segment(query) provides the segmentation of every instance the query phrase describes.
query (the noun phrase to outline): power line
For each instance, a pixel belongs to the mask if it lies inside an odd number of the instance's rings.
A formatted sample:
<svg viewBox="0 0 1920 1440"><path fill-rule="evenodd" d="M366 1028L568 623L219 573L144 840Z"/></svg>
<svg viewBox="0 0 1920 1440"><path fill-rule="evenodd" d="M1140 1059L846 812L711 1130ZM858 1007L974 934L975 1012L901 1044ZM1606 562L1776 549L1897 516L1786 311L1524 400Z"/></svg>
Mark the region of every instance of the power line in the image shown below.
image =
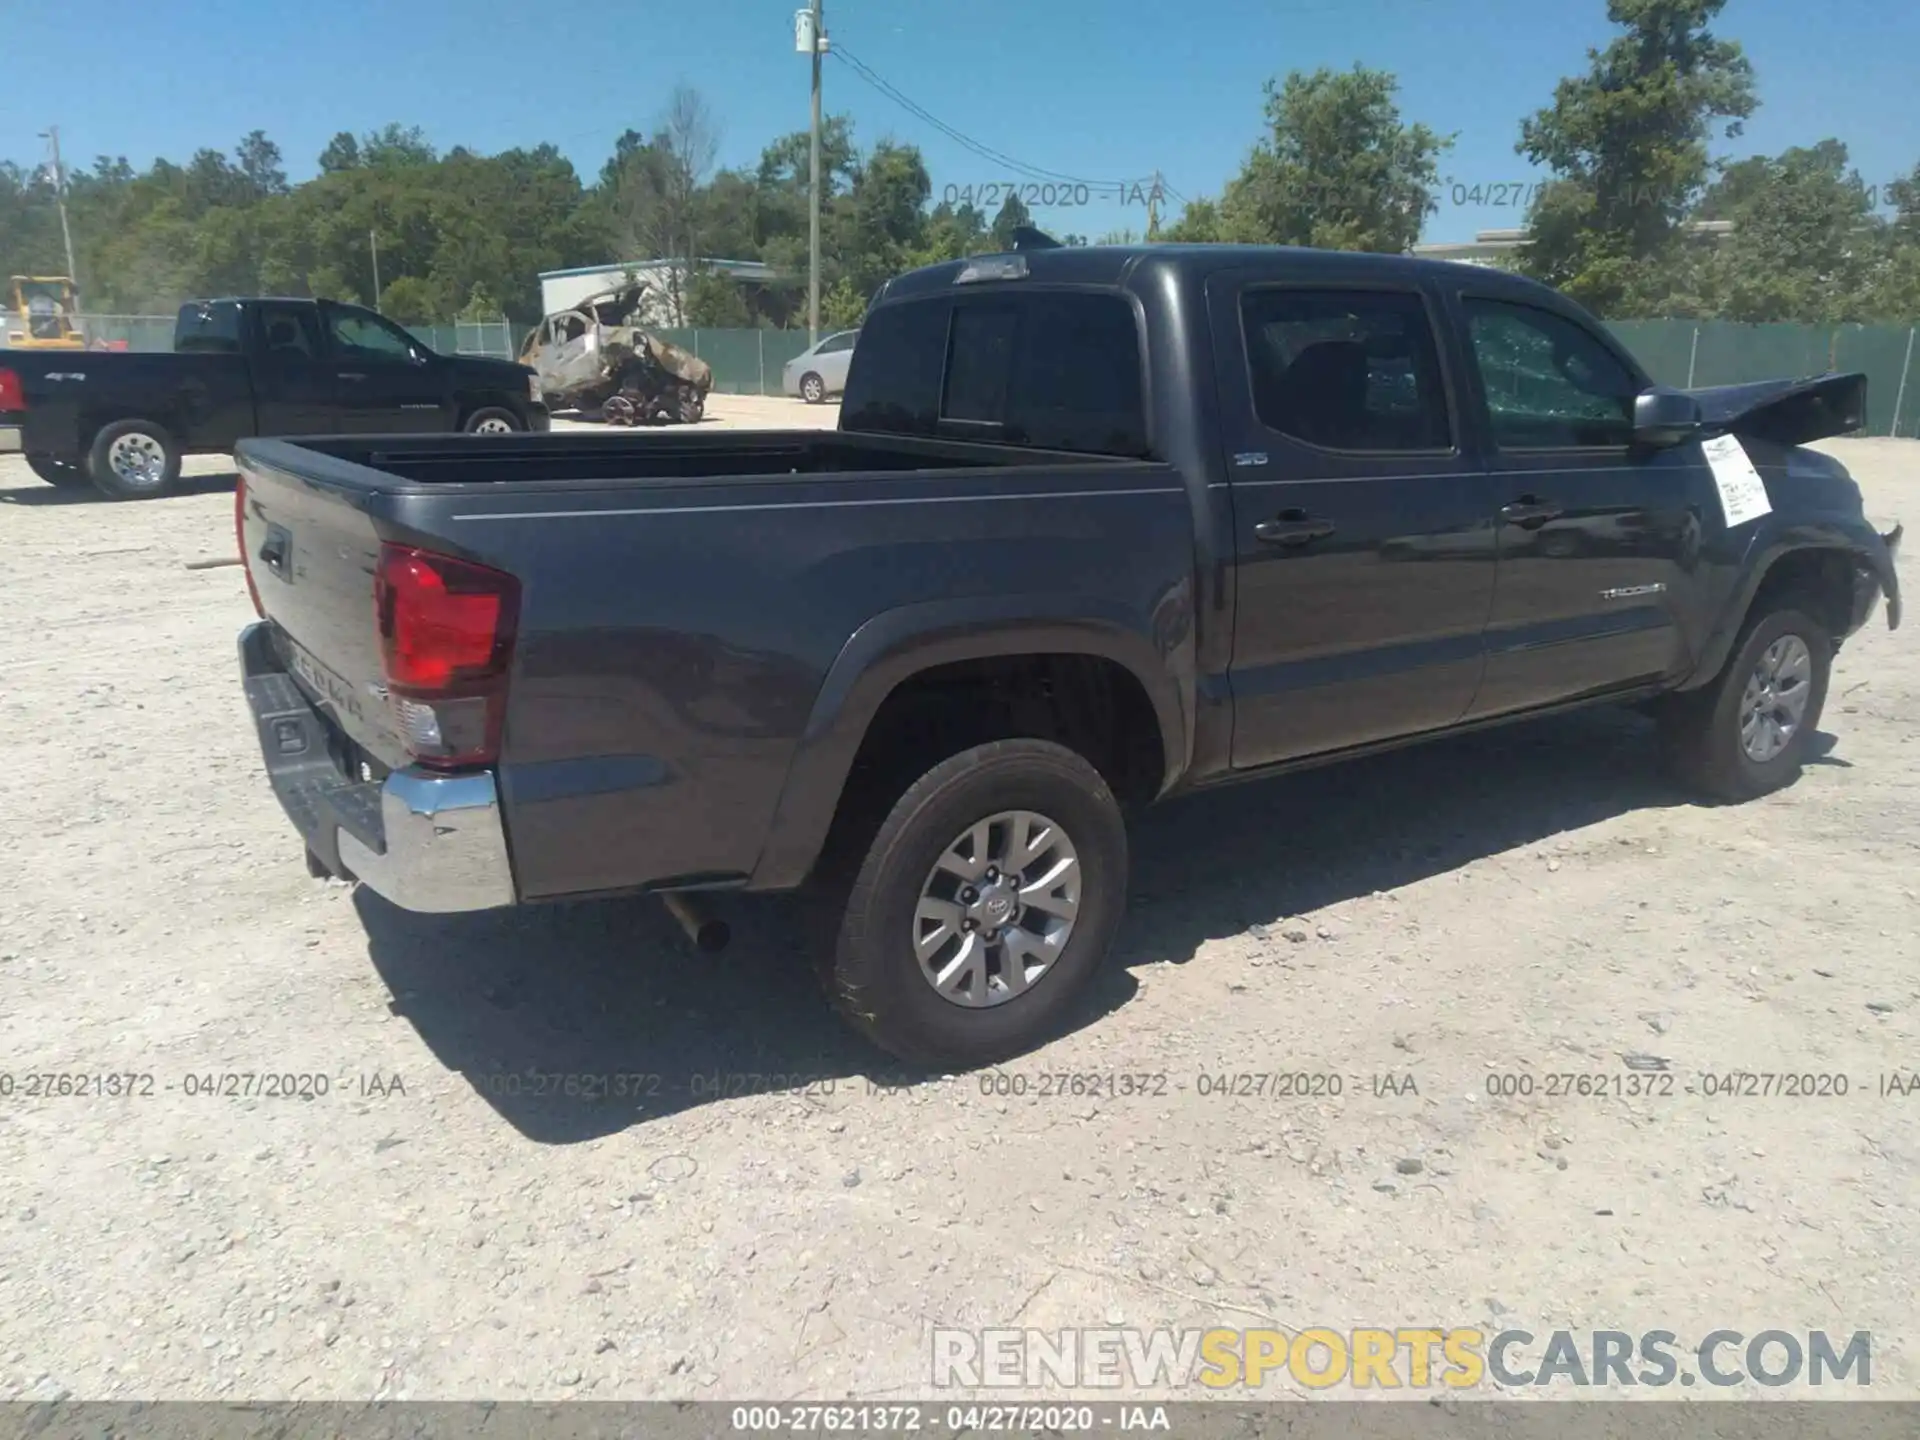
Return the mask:
<svg viewBox="0 0 1920 1440"><path fill-rule="evenodd" d="M1030 164L990 147L941 120L895 87L842 45L837 45L829 53L847 64L859 78L915 116L971 152L993 163L1035 180L1085 185L1095 189L1116 191L1123 195L1130 184L1137 185L1141 180L1095 180Z"/></svg>

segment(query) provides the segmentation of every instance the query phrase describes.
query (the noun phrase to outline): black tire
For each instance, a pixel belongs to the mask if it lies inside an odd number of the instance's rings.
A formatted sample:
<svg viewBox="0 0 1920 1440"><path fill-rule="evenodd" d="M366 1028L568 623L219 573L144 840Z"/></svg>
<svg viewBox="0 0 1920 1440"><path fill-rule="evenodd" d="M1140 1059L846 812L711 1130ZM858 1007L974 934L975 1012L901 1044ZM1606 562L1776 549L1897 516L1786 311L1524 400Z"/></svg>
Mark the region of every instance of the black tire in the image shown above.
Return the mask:
<svg viewBox="0 0 1920 1440"><path fill-rule="evenodd" d="M704 397L695 386L683 382L678 386L677 401L677 417L680 423L696 424L701 421L704 411Z"/></svg>
<svg viewBox="0 0 1920 1440"><path fill-rule="evenodd" d="M915 1066L948 1069L973 1068L1028 1051L1057 1031L1107 955L1124 912L1129 845L1120 807L1100 773L1075 752L1052 742L1019 738L979 745L942 762L913 783L891 808L866 847L848 888L823 975L830 997L843 1018L880 1048ZM1061 950L1025 992L993 1004L973 1008L937 993L914 950L915 915L936 861L972 826L1007 811L1033 811L1055 822L1077 851L1080 888L1077 913Z"/></svg>
<svg viewBox="0 0 1920 1440"><path fill-rule="evenodd" d="M798 383L801 397L808 404L818 404L824 401L826 394L826 388L822 377L814 372L806 372Z"/></svg>
<svg viewBox="0 0 1920 1440"><path fill-rule="evenodd" d="M90 483L86 471L80 463L41 454L30 454L25 457L29 467L37 477L54 486L65 489L85 487Z"/></svg>
<svg viewBox="0 0 1920 1440"><path fill-rule="evenodd" d="M114 501L153 498L167 494L177 484L181 468L181 453L175 438L161 425L141 418L116 422L99 431L90 447L86 467L88 477L96 489ZM148 456L153 462L146 474L137 473L130 467L116 467L116 456L127 458L129 454Z"/></svg>
<svg viewBox="0 0 1920 1440"><path fill-rule="evenodd" d="M520 432L525 430L526 426L515 412L505 407L483 407L468 416L462 428L465 433L483 433L483 427L504 425L507 431Z"/></svg>
<svg viewBox="0 0 1920 1440"><path fill-rule="evenodd" d="M1694 692L1672 697L1659 713L1669 770L1683 783L1721 801L1740 802L1780 789L1798 778L1822 713L1830 679L1833 647L1827 627L1787 602L1751 615L1726 666L1714 681ZM1771 646L1795 638L1807 649L1806 705L1784 748L1766 760L1756 760L1743 744L1742 723L1748 682Z"/></svg>

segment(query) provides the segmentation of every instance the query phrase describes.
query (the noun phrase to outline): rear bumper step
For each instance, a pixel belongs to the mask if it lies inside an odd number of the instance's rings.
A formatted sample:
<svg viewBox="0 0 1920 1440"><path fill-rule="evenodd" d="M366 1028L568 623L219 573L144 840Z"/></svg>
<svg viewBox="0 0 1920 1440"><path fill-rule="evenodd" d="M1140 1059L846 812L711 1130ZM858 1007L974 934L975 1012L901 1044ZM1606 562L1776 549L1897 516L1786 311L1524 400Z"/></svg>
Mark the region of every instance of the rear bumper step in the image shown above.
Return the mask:
<svg viewBox="0 0 1920 1440"><path fill-rule="evenodd" d="M257 622L240 632L239 651L244 685L274 793L308 847L326 869L360 881L399 907L432 914L499 908L516 902L497 787L491 771L447 776L417 767L396 770L377 782L347 773L328 723L279 664L267 622Z"/></svg>

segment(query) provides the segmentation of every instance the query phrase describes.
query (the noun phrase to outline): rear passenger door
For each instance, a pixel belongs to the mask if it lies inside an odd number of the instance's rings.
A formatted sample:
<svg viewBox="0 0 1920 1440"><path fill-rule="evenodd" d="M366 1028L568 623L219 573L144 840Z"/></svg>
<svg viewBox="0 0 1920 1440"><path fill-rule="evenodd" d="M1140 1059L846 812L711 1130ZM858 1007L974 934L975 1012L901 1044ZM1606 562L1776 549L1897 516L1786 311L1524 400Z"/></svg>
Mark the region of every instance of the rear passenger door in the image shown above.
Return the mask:
<svg viewBox="0 0 1920 1440"><path fill-rule="evenodd" d="M1497 585L1487 632L1487 672L1471 714L1476 718L1509 713L1654 680L1684 665L1688 647L1674 607L1688 585L1686 565L1699 544L1699 506L1712 504L1697 445L1643 452L1632 446L1633 406L1643 380L1623 354L1586 324L1557 311L1469 288L1458 296L1461 334L1486 443L1499 527Z"/></svg>
<svg viewBox="0 0 1920 1440"><path fill-rule="evenodd" d="M1271 282L1247 271L1215 275L1208 285L1222 428L1233 505L1237 570L1232 682L1235 709L1232 764L1249 768L1435 729L1458 721L1472 702L1483 664L1482 635L1494 584L1494 543L1487 477L1464 453L1433 297L1414 279L1382 285L1375 261L1345 280L1309 286Z"/></svg>

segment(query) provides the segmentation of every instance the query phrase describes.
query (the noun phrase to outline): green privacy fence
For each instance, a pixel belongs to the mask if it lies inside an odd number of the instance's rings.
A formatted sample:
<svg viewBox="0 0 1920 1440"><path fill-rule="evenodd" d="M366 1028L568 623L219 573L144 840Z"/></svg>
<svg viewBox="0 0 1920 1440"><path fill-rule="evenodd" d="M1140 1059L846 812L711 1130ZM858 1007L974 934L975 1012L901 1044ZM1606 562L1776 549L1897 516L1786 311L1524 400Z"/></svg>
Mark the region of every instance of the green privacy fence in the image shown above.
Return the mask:
<svg viewBox="0 0 1920 1440"><path fill-rule="evenodd" d="M808 349L809 339L805 330L684 328L656 332L665 340L695 354L713 368L715 391L740 394L775 395L782 393L782 372L786 362Z"/></svg>
<svg viewBox="0 0 1920 1440"><path fill-rule="evenodd" d="M1916 355L1916 327L1885 325L1818 326L1656 319L1611 321L1609 327L1659 382L1684 388L1817 374L1828 370L1861 371L1869 377L1866 435L1920 437L1920 359ZM809 346L805 330L684 328L659 331L663 338L696 354L713 367L715 389L726 394L780 395L784 364ZM504 320L408 327L437 352L509 356L516 354L529 328ZM143 351L171 350L174 316L83 316L82 325L89 336Z"/></svg>
<svg viewBox="0 0 1920 1440"><path fill-rule="evenodd" d="M1920 355L1916 354L1915 326L1751 324L1724 321L1636 320L1610 322L1609 329L1633 352L1657 382L1684 388L1813 375L1828 371L1861 372L1868 376L1868 412L1864 435L1920 436Z"/></svg>
<svg viewBox="0 0 1920 1440"><path fill-rule="evenodd" d="M713 368L715 390L725 393L767 395L782 394L782 371L786 362L809 348L806 332L795 329L665 328L655 331L661 338L698 356ZM438 353L480 354L506 358L517 356L531 328L504 320L493 322L463 322L456 325L417 325L406 328Z"/></svg>

